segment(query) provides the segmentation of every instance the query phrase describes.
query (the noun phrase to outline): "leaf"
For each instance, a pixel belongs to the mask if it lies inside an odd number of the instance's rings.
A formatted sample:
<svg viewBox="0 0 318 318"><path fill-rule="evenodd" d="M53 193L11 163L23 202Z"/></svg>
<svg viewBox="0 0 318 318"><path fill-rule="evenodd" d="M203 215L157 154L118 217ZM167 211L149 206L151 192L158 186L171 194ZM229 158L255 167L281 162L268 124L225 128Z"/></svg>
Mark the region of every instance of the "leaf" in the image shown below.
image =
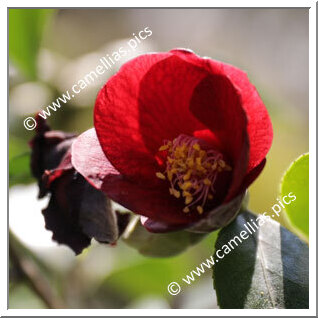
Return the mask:
<svg viewBox="0 0 318 318"><path fill-rule="evenodd" d="M10 135L9 140L9 182L10 186L17 184L26 184L35 180L31 177L30 167L30 151L27 142L19 138Z"/></svg>
<svg viewBox="0 0 318 318"><path fill-rule="evenodd" d="M26 153L21 154L10 159L9 162L9 182L10 186L12 186L18 184L26 184L31 182L34 181L30 171L30 152L26 152Z"/></svg>
<svg viewBox="0 0 318 318"><path fill-rule="evenodd" d="M12 159L12 158L25 153L29 151L31 149L28 147L28 143L25 140L12 135L12 133L9 137L9 160Z"/></svg>
<svg viewBox="0 0 318 318"><path fill-rule="evenodd" d="M37 58L44 27L47 20L51 15L54 10L48 9L9 9L9 55L13 62L22 72L25 75L31 79L36 79L37 71Z"/></svg>
<svg viewBox="0 0 318 318"><path fill-rule="evenodd" d="M238 309L245 308L309 308L309 281L308 246L297 237L268 216L264 217L265 221L256 220L256 216L248 212L243 212L230 225L220 231L215 248L216 252L221 249L219 254L225 258L219 258L215 255L216 264L213 269L214 287L216 291L220 308L234 308ZM236 237L237 246L232 242L233 249L226 255L225 251L230 242L236 235L241 239L241 244ZM252 235L247 232L248 222L257 232ZM240 234L244 229L250 237L241 238ZM259 221L259 230L251 223Z"/></svg>
<svg viewBox="0 0 318 318"><path fill-rule="evenodd" d="M309 155L308 153L301 156L293 162L286 172L282 180L281 187L281 202L285 197L287 202L291 202L288 204L284 204L286 213L291 224L295 229L299 231L308 239L309 235ZM293 193L297 197L292 203L290 197Z"/></svg>
<svg viewBox="0 0 318 318"><path fill-rule="evenodd" d="M122 268L114 272L103 281L101 285L101 290L97 291L102 294L102 289L110 287L114 294L117 292L122 295L127 294L131 298L137 298L143 295L169 295L167 291L167 287L170 282L176 280L180 274L180 269L184 264L185 259L182 254L181 258L173 259L174 260L162 259L146 258L125 268Z"/></svg>
<svg viewBox="0 0 318 318"><path fill-rule="evenodd" d="M185 231L179 231L167 233L152 233L147 231L140 223L139 218L135 218L130 226L128 226L129 232L124 233L123 237L123 241L128 245L138 250L142 254L146 256L157 257L168 257L177 255L184 251L189 247L197 243L207 236L207 233L193 233Z"/></svg>

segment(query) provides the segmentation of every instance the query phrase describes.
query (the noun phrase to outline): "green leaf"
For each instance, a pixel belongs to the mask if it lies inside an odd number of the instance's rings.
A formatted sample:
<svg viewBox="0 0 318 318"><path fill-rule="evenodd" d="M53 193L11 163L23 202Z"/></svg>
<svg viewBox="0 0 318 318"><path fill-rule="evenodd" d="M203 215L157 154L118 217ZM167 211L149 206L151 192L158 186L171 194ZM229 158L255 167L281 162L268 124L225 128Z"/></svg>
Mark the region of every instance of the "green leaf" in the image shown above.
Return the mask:
<svg viewBox="0 0 318 318"><path fill-rule="evenodd" d="M14 157L9 160L9 182L10 186L12 186L18 184L26 184L31 182L34 181L30 171L30 151L25 153Z"/></svg>
<svg viewBox="0 0 318 318"><path fill-rule="evenodd" d="M215 255L216 264L213 269L214 287L216 291L220 308L234 308L238 309L245 308L309 308L309 279L308 246L296 236L284 228L278 223L267 216L262 221L254 215L248 212L243 212L228 226L220 231L215 248L216 252L221 249L220 255L225 257L221 259ZM250 234L245 226L249 226L247 222L255 229L256 233ZM246 231L250 236L243 235L244 239L240 236L241 231ZM236 235L240 238L241 242L236 238L237 246L232 240ZM259 231L252 223L259 224ZM229 249L230 245L234 248Z"/></svg>
<svg viewBox="0 0 318 318"><path fill-rule="evenodd" d="M9 9L9 55L13 62L22 72L26 76L33 80L36 79L37 71L37 58L43 31L47 20L55 10L47 9Z"/></svg>
<svg viewBox="0 0 318 318"><path fill-rule="evenodd" d="M24 140L11 135L9 138L9 182L10 186L18 184L26 184L35 181L31 174L30 167L30 156L31 154L29 146L28 148L28 143Z"/></svg>
<svg viewBox="0 0 318 318"><path fill-rule="evenodd" d="M129 231L125 233L122 239L126 244L138 250L142 255L154 257L169 257L177 255L184 251L189 247L199 242L208 235L205 233L195 233L184 231L179 231L161 234L157 233L151 233L146 230L141 224L138 217L132 221L135 222L130 224Z"/></svg>
<svg viewBox="0 0 318 318"><path fill-rule="evenodd" d="M290 196L295 194L296 199L289 204L284 204L286 213L290 222L292 226L308 239L309 235L309 155L308 153L301 156L292 163L285 174L282 180L281 187L281 202L286 197L286 202L290 202Z"/></svg>
<svg viewBox="0 0 318 318"><path fill-rule="evenodd" d="M184 259L181 255L181 258L173 259L161 259L147 258L126 268L123 268L114 272L102 282L101 289L97 292L103 294L103 289L111 288L113 293L126 294L130 298L137 298L143 295L169 295L167 291L167 287L170 282L175 280L180 277L180 269L184 263ZM122 290L122 286L124 286L124 291Z"/></svg>
<svg viewBox="0 0 318 318"><path fill-rule="evenodd" d="M28 152L30 149L26 140L16 137L11 134L9 137L9 160L10 160L15 157L24 153Z"/></svg>

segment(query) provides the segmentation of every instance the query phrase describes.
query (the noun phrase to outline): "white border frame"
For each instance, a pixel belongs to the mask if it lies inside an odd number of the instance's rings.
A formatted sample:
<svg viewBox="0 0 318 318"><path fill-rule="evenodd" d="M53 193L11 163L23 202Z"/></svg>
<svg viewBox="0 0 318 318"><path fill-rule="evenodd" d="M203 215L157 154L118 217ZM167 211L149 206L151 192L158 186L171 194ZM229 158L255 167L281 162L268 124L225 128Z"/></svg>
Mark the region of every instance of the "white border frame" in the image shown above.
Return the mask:
<svg viewBox="0 0 318 318"><path fill-rule="evenodd" d="M104 1L90 0L87 5L80 3L85 7L132 7L192 7L193 3L198 7L213 7L217 8L236 7L249 7L262 8L271 7L275 8L304 7L309 8L309 138L310 160L310 236L309 240L310 244L309 258L310 278L309 309L292 310L286 309L275 310L261 309L237 310L217 309L165 309L159 310L153 309L7 309L7 292L8 288L7 267L7 253L8 243L7 228L8 222L7 217L8 201L7 197L8 189L7 181L3 177L1 184L1 202L6 202L6 206L2 210L0 216L0 240L2 255L6 255L6 259L2 259L0 267L0 316L54 316L58 315L71 316L118 316L122 315L139 316L164 316L168 315L181 316L224 316L228 315L243 316L271 315L284 316L316 316L316 196L316 1L310 1L247 1L211 1L197 0L193 2L187 1L179 2L174 0L148 1L136 1L132 2L119 0L108 3ZM25 7L26 2L21 0L7 1L1 5L1 43L7 43L7 7ZM73 1L66 0L46 1L46 6L41 0L28 0L28 7L76 7ZM7 72L7 53L3 48L0 53L1 57L2 83L1 88L2 96L7 96L8 91ZM1 145L7 144L8 135L7 125L1 125ZM3 104L0 109L2 122L8 121L8 114ZM6 159L1 157L1 167L7 166Z"/></svg>

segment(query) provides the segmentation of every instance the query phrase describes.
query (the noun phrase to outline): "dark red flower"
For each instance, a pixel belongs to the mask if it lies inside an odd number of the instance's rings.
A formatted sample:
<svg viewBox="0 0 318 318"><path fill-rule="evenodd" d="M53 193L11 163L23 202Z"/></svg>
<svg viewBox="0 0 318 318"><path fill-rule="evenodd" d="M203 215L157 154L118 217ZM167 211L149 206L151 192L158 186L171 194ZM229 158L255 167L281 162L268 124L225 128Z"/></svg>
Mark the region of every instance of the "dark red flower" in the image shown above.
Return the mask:
<svg viewBox="0 0 318 318"><path fill-rule="evenodd" d="M37 178L39 186L39 198L43 197L49 193L50 199L48 206L42 211L45 221L46 228L54 233L52 238L59 243L68 245L78 255L84 248L90 245L91 239L95 238L98 242L114 244L128 223L129 219L129 214L117 214L112 210L110 201L104 193L91 186L74 168L71 162L71 153L70 148L76 137L74 134L70 134L59 131L52 131L41 117L37 115L37 133L30 143L32 149L31 162L31 168L33 175Z"/></svg>
<svg viewBox="0 0 318 318"><path fill-rule="evenodd" d="M267 111L254 86L250 83L246 74L242 71L230 65L206 58L201 58L188 50L173 50L167 53L149 54L140 56L128 62L106 84L99 93L96 101L94 114L95 130L90 130L83 134L73 143L72 155L72 164L91 184L105 192L110 198L134 212L143 216L143 224L149 231L160 232L186 228L195 231L209 231L224 226L232 220L238 212L246 189L257 177L263 169L273 136L271 122Z"/></svg>

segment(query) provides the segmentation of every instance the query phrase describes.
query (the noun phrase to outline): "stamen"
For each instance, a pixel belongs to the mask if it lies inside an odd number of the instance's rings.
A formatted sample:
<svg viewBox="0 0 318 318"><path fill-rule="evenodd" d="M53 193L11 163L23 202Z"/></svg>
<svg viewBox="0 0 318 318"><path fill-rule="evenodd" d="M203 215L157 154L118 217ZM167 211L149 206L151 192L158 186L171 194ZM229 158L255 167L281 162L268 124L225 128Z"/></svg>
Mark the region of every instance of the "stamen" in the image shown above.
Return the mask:
<svg viewBox="0 0 318 318"><path fill-rule="evenodd" d="M221 153L212 149L206 150L202 149L202 145L199 144L200 141L196 138L184 135L180 135L172 141L165 141L164 145L159 148L159 151L163 151L166 158L166 168L164 172L157 172L156 175L159 179L164 180L168 179L170 186L169 190L170 194L177 198L184 197L185 206L183 210L184 213L189 213L194 207L199 214L205 212L203 208L208 200L213 200L214 186L219 172L226 171L230 171L231 167L225 162Z"/></svg>
<svg viewBox="0 0 318 318"><path fill-rule="evenodd" d="M200 148L201 150L199 143L198 145L197 143L193 145L193 149L198 150L196 151L200 151Z"/></svg>
<svg viewBox="0 0 318 318"><path fill-rule="evenodd" d="M187 207L186 206L183 210L184 213L186 213L190 212L190 209Z"/></svg>
<svg viewBox="0 0 318 318"><path fill-rule="evenodd" d="M173 194L176 198L180 198L180 192L174 189L172 189L172 192Z"/></svg>
<svg viewBox="0 0 318 318"><path fill-rule="evenodd" d="M203 212L203 208L201 206L197 206L197 210L199 213L200 214L204 213Z"/></svg>
<svg viewBox="0 0 318 318"><path fill-rule="evenodd" d="M182 184L181 182L180 188L184 190L187 190L192 187L192 183L189 181Z"/></svg>
<svg viewBox="0 0 318 318"><path fill-rule="evenodd" d="M157 172L156 175L159 179L165 180L166 178L164 174L160 172Z"/></svg>
<svg viewBox="0 0 318 318"><path fill-rule="evenodd" d="M189 169L187 173L185 173L187 174L183 176L183 180L187 181L188 180L190 179L192 171L192 169Z"/></svg>
<svg viewBox="0 0 318 318"><path fill-rule="evenodd" d="M221 168L224 168L226 165L224 161L223 160L219 160L218 163Z"/></svg>
<svg viewBox="0 0 318 318"><path fill-rule="evenodd" d="M191 196L187 196L185 200L185 204L187 205L191 203L193 201L193 197Z"/></svg>

